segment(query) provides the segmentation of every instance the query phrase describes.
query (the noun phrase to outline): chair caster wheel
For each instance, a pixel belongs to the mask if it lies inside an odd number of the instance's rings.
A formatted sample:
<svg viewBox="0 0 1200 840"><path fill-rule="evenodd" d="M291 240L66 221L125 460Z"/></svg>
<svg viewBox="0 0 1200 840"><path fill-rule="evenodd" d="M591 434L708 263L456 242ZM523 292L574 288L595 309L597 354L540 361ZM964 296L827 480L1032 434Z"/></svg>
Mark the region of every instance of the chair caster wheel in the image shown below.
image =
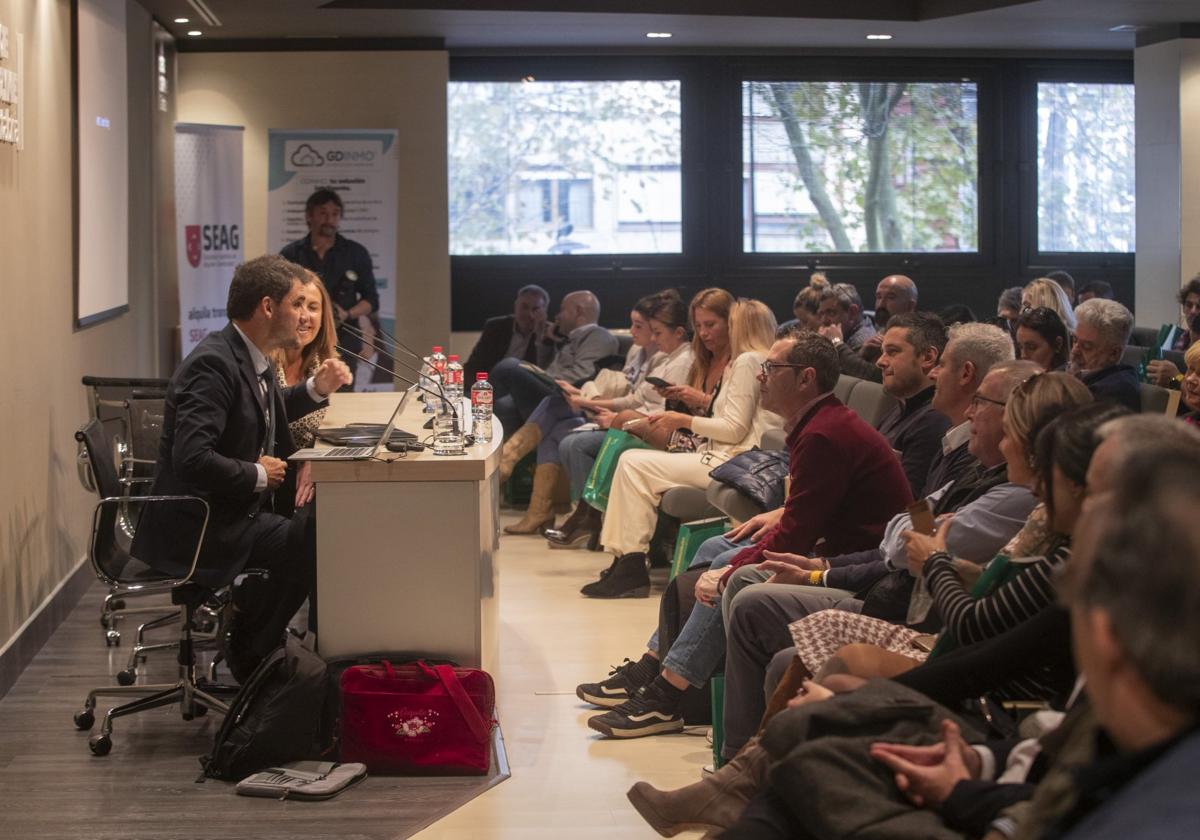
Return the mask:
<svg viewBox="0 0 1200 840"><path fill-rule="evenodd" d="M113 630L108 630L105 635L106 646L111 647L120 646L121 636L120 631Z"/></svg>
<svg viewBox="0 0 1200 840"><path fill-rule="evenodd" d="M94 724L94 714L90 709L75 713L73 717L74 724L78 730L90 730Z"/></svg>
<svg viewBox="0 0 1200 840"><path fill-rule="evenodd" d="M93 755L100 757L105 756L110 752L112 745L111 738L107 735L96 735L89 738L89 747Z"/></svg>
<svg viewBox="0 0 1200 840"><path fill-rule="evenodd" d="M116 678L119 685L124 686L131 686L136 682L137 672L131 669L126 669L117 673Z"/></svg>

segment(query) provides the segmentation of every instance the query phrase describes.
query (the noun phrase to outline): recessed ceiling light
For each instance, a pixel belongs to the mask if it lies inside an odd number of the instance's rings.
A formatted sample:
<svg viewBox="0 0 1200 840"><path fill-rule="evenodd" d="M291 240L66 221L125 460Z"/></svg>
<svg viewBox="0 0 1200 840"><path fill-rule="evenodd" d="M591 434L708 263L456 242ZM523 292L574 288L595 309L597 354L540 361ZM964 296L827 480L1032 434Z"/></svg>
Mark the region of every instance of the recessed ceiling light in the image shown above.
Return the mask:
<svg viewBox="0 0 1200 840"><path fill-rule="evenodd" d="M198 37L202 35L202 31L198 30L191 30L187 32L187 36L194 37Z"/></svg>
<svg viewBox="0 0 1200 840"><path fill-rule="evenodd" d="M656 39L667 39L672 37L674 33L666 32L647 32L646 35L647 38Z"/></svg>
<svg viewBox="0 0 1200 840"><path fill-rule="evenodd" d="M174 19L174 23L181 24L186 24L190 22L190 19L186 17L178 17Z"/></svg>
<svg viewBox="0 0 1200 840"><path fill-rule="evenodd" d="M869 34L865 37L869 40L890 40L894 37L890 34Z"/></svg>

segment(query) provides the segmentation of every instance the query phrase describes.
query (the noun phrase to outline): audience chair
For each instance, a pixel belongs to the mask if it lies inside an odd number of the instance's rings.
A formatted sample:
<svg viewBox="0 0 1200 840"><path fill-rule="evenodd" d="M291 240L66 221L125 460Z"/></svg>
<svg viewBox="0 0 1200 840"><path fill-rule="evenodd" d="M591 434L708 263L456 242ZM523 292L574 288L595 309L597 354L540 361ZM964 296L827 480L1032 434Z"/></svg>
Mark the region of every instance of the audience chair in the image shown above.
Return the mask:
<svg viewBox="0 0 1200 840"><path fill-rule="evenodd" d="M844 374L840 374L834 389L833 393L843 404L847 403L852 392L856 384L862 380L856 377Z"/></svg>
<svg viewBox="0 0 1200 840"><path fill-rule="evenodd" d="M1126 346L1122 354L1120 361L1121 364L1129 365L1136 368L1142 363L1149 351L1149 348L1130 344Z"/></svg>
<svg viewBox="0 0 1200 840"><path fill-rule="evenodd" d="M897 399L886 393L881 384L864 380L857 380L845 404L850 408L872 427L877 427L881 421L898 403Z"/></svg>
<svg viewBox="0 0 1200 840"><path fill-rule="evenodd" d="M94 511L88 555L96 576L107 585L159 587L168 592L178 612L179 634L177 641L165 646L178 649L178 679L170 683L97 687L88 693L83 709L73 717L79 730L89 730L94 726L96 701L99 696L133 697L131 701L108 710L104 716L100 732L89 739L89 746L94 755L107 755L111 748L112 723L114 719L154 708L179 703L183 719L191 719L213 709L223 713L229 708L216 694L232 694L234 689L199 681L196 676L194 625L198 609L203 605L215 602L215 592L191 582L208 518L208 503L199 497L134 495L124 493L104 438L101 421L93 418L76 432L76 439L86 451L92 474L101 496ZM155 504L190 506L203 513L203 523L197 535L179 534L180 540L192 539L195 544L191 568L184 577L176 577L158 572L131 554L124 546L118 521L121 508L130 504L144 505Z"/></svg>
<svg viewBox="0 0 1200 840"><path fill-rule="evenodd" d="M1139 390L1142 413L1150 413L1165 414L1174 417L1178 410L1180 396L1179 392L1148 383L1141 383Z"/></svg>

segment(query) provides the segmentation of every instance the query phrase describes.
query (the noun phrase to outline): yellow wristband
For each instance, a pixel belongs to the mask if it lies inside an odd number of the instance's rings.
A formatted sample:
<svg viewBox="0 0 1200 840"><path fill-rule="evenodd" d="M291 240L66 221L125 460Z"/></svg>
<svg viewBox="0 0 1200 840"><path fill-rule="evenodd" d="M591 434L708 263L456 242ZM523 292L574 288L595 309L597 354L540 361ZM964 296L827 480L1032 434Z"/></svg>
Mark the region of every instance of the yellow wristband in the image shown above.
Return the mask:
<svg viewBox="0 0 1200 840"><path fill-rule="evenodd" d="M810 571L809 578L809 585L818 586L822 585L823 571L816 570Z"/></svg>

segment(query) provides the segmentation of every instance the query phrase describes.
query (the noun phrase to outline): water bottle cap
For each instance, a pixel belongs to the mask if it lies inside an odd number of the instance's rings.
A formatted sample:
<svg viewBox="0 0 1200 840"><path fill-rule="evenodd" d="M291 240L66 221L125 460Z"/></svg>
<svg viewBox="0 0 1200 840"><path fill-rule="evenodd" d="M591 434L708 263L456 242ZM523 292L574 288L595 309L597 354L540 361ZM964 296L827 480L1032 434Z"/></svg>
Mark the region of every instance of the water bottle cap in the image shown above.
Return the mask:
<svg viewBox="0 0 1200 840"><path fill-rule="evenodd" d="M432 349L433 354L434 353L442 353L443 349L442 346L439 346L435 345Z"/></svg>
<svg viewBox="0 0 1200 840"><path fill-rule="evenodd" d="M476 377L476 381L487 381L488 376L487 372L477 372Z"/></svg>
<svg viewBox="0 0 1200 840"><path fill-rule="evenodd" d="M450 354L448 357L448 361L454 362L459 361L460 357L458 354Z"/></svg>

